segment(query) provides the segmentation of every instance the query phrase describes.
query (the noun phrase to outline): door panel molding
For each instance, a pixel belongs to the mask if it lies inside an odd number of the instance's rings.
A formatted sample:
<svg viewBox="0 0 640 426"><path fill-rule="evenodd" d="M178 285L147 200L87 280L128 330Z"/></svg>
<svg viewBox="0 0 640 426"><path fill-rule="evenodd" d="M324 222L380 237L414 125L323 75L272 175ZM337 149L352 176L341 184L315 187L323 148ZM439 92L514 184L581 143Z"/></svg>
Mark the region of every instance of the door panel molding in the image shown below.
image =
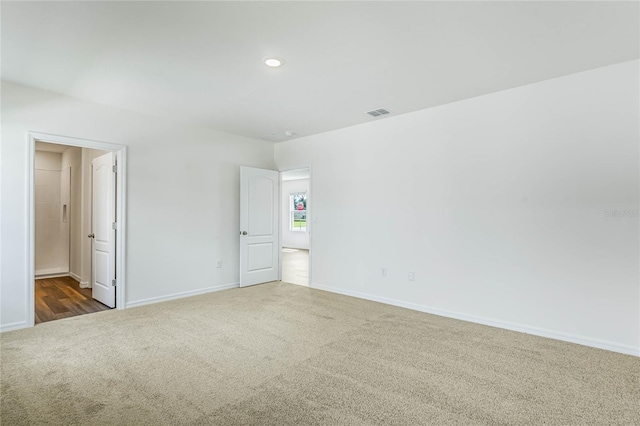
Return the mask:
<svg viewBox="0 0 640 426"><path fill-rule="evenodd" d="M278 171L241 166L240 171L240 266L240 287L279 280L280 250L279 211L279 195L280 179Z"/></svg>
<svg viewBox="0 0 640 426"><path fill-rule="evenodd" d="M92 261L92 297L110 308L116 307L115 290L111 282L116 279L115 260L116 250L115 245L116 231L111 224L117 223L115 216L115 176L112 169L115 164L115 156L113 151L92 159L92 233L93 237L91 249Z"/></svg>

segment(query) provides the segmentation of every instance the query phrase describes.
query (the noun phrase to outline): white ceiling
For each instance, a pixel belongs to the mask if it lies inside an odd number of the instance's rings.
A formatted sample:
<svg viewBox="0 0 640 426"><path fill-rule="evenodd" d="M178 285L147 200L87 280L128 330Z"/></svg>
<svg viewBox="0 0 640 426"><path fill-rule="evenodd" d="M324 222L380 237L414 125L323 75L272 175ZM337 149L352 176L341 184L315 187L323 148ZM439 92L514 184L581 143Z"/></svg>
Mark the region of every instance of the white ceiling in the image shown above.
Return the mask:
<svg viewBox="0 0 640 426"><path fill-rule="evenodd" d="M305 179L309 179L310 177L310 170L307 168L303 169L301 169L286 171L282 172L281 175L282 181L287 181Z"/></svg>
<svg viewBox="0 0 640 426"><path fill-rule="evenodd" d="M205 2L2 2L2 78L7 80L105 104L256 138L293 130L295 138L370 121L593 68L639 58L639 2ZM286 59L285 66L271 70L260 61L269 54ZM376 119L367 115L366 111L384 107L393 113Z"/></svg>
<svg viewBox="0 0 640 426"><path fill-rule="evenodd" d="M38 151L43 151L57 153L62 153L67 150L70 146L63 145L59 145L50 143L40 142L36 141L35 146L35 150Z"/></svg>

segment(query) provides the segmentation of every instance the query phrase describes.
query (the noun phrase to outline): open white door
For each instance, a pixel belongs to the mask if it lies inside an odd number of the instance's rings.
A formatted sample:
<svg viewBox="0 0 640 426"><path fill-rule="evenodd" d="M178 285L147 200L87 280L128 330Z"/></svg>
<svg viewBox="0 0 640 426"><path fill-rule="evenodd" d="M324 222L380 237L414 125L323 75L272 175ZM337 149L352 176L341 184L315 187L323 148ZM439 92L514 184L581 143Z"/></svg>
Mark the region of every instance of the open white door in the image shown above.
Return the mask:
<svg viewBox="0 0 640 426"><path fill-rule="evenodd" d="M240 216L240 287L279 280L279 260L280 252L278 220L279 204L279 175L278 171L260 169L248 167L241 167Z"/></svg>
<svg viewBox="0 0 640 426"><path fill-rule="evenodd" d="M93 298L111 308L115 307L115 270L115 261L116 257L115 248L116 236L115 225L115 215L116 211L115 198L116 173L114 173L115 153L108 153L92 160L92 234L93 238L92 253L92 294Z"/></svg>

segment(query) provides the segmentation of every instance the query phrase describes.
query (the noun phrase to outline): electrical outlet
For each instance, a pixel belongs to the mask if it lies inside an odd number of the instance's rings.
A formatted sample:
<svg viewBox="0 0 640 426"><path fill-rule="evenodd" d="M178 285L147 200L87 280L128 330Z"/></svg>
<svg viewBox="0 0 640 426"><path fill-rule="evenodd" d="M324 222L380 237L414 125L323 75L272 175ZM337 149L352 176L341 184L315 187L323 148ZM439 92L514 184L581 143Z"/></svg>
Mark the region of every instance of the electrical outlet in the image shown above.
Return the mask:
<svg viewBox="0 0 640 426"><path fill-rule="evenodd" d="M380 270L380 274L382 277L386 277L387 275L387 271L386 267L382 267Z"/></svg>
<svg viewBox="0 0 640 426"><path fill-rule="evenodd" d="M219 258L216 262L216 268L221 268L222 266L222 262Z"/></svg>
<svg viewBox="0 0 640 426"><path fill-rule="evenodd" d="M415 272L412 271L408 273L408 281L415 281Z"/></svg>

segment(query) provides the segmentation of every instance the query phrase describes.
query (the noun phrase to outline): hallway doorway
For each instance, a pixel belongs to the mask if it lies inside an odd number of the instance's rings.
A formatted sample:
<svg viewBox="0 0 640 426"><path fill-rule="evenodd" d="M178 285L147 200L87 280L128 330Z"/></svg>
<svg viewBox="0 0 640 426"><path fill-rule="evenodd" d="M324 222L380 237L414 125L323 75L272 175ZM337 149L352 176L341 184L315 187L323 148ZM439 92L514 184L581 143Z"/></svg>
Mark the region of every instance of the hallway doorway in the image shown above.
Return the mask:
<svg viewBox="0 0 640 426"><path fill-rule="evenodd" d="M310 177L310 168L303 168L281 172L281 213L282 251L281 255L282 261L282 272L281 277L283 282L306 286L310 285Z"/></svg>
<svg viewBox="0 0 640 426"><path fill-rule="evenodd" d="M98 197L99 205L104 204L99 194L95 193L95 161L106 154L111 155L109 151L37 141L35 145L34 162L35 251L34 255L35 295L34 324L110 309L94 294L96 283L93 278L95 267L92 254L93 241L91 237L95 233L94 206Z"/></svg>
<svg viewBox="0 0 640 426"><path fill-rule="evenodd" d="M288 248L282 248L282 281L284 282L307 286L309 286L309 250Z"/></svg>
<svg viewBox="0 0 640 426"><path fill-rule="evenodd" d="M28 220L30 224L27 245L30 254L27 274L33 283L28 295L29 326L54 320L116 308L124 309L125 231L126 146L59 136L29 132L29 197Z"/></svg>

